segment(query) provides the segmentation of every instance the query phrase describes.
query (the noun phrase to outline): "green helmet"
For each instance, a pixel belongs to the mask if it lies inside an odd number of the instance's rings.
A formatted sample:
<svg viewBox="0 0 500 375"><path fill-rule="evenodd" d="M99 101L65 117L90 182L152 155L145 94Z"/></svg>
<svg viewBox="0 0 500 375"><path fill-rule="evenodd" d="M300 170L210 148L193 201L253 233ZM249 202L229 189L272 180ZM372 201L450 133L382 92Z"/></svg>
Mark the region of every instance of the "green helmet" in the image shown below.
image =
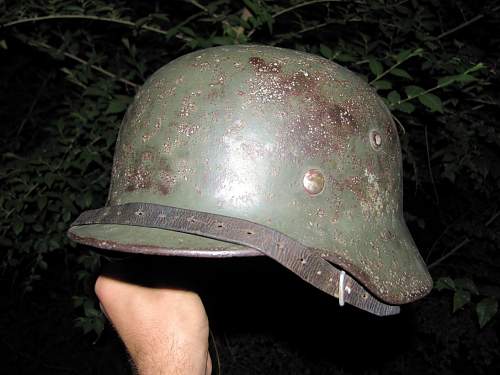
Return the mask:
<svg viewBox="0 0 500 375"><path fill-rule="evenodd" d="M400 305L416 300L430 292L432 280L404 222L402 204L402 159L397 131L389 111L371 87L350 71L328 60L307 53L267 46L239 45L211 48L187 54L162 67L140 89L123 120L117 141L108 200L104 208L85 212L71 225L68 234L74 241L100 248L127 252L202 257L270 256L308 282L339 299L379 315L397 314Z"/></svg>

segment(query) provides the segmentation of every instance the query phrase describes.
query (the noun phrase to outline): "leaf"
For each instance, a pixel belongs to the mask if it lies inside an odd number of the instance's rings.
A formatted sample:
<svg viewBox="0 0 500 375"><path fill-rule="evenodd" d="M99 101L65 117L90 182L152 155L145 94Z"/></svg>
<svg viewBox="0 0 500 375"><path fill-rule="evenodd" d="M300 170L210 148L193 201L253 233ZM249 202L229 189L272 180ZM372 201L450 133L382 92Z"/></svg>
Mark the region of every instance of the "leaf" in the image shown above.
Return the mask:
<svg viewBox="0 0 500 375"><path fill-rule="evenodd" d="M474 67L473 67L467 70L468 73L470 73L484 69L486 67L485 64L481 63L476 64Z"/></svg>
<svg viewBox="0 0 500 375"><path fill-rule="evenodd" d="M471 301L471 296L470 292L462 290L456 290L454 294L453 301L453 312L455 312L462 307Z"/></svg>
<svg viewBox="0 0 500 375"><path fill-rule="evenodd" d="M33 227L33 230L36 232L41 232L45 229L44 228L40 223L36 223Z"/></svg>
<svg viewBox="0 0 500 375"><path fill-rule="evenodd" d="M478 320L480 328L483 328L493 317L497 313L498 307L498 301L494 298L488 297L481 300L476 306L476 312L478 316Z"/></svg>
<svg viewBox="0 0 500 375"><path fill-rule="evenodd" d="M401 100L400 94L397 91L393 90L388 94L387 98L389 101L389 102L393 104L396 103Z"/></svg>
<svg viewBox="0 0 500 375"><path fill-rule="evenodd" d="M129 49L130 49L130 43L128 38L122 38L121 41L126 48Z"/></svg>
<svg viewBox="0 0 500 375"><path fill-rule="evenodd" d="M457 80L456 76L446 76L439 78L437 83L438 83L439 86L444 87L445 87L451 84Z"/></svg>
<svg viewBox="0 0 500 375"><path fill-rule="evenodd" d="M412 57L417 56L422 56L423 50L424 49L418 48L414 50L403 50L401 51L396 55L394 57L397 63L401 63L407 60Z"/></svg>
<svg viewBox="0 0 500 375"><path fill-rule="evenodd" d="M70 221L71 217L71 212L68 210L64 210L62 218L63 222L67 223L68 222Z"/></svg>
<svg viewBox="0 0 500 375"><path fill-rule="evenodd" d="M91 206L93 200L92 193L88 191L83 195L83 200L84 208L87 208Z"/></svg>
<svg viewBox="0 0 500 375"><path fill-rule="evenodd" d="M409 114L414 112L415 111L415 107L412 103L406 102L405 102L397 105L395 108L396 109Z"/></svg>
<svg viewBox="0 0 500 375"><path fill-rule="evenodd" d="M99 339L99 337L104 329L105 325L104 326L104 321L103 317L96 317L94 320L94 331L97 335Z"/></svg>
<svg viewBox="0 0 500 375"><path fill-rule="evenodd" d="M12 227L14 232L16 236L20 234L23 231L24 227L24 222L20 221L15 221Z"/></svg>
<svg viewBox="0 0 500 375"><path fill-rule="evenodd" d="M465 74L465 73L458 76L456 76L457 81L459 82L466 83L471 82L476 80L476 78L468 74Z"/></svg>
<svg viewBox="0 0 500 375"><path fill-rule="evenodd" d="M463 290L469 291L476 295L480 294L475 284L472 279L466 278L458 278L454 280L456 287Z"/></svg>
<svg viewBox="0 0 500 375"><path fill-rule="evenodd" d="M8 48L7 44L5 40L0 40L0 47L3 49L7 50Z"/></svg>
<svg viewBox="0 0 500 375"><path fill-rule="evenodd" d="M456 290L456 286L454 280L449 277L440 277L435 283L434 288L438 290L439 291L444 290L442 289Z"/></svg>
<svg viewBox="0 0 500 375"><path fill-rule="evenodd" d="M378 90L388 90L392 88L392 83L386 80L379 80L372 83L372 85Z"/></svg>
<svg viewBox="0 0 500 375"><path fill-rule="evenodd" d="M412 53L412 51L410 50L401 50L395 57L397 63L401 62L407 59Z"/></svg>
<svg viewBox="0 0 500 375"><path fill-rule="evenodd" d="M333 58L335 60L341 62L352 62L356 61L356 57L348 53L342 53L336 52Z"/></svg>
<svg viewBox="0 0 500 375"><path fill-rule="evenodd" d="M38 266L43 270L47 270L48 266L47 262L43 260L41 260L38 262Z"/></svg>
<svg viewBox="0 0 500 375"><path fill-rule="evenodd" d="M381 63L373 58L369 60L369 66L372 73L376 76L377 76L381 75L383 71L383 67Z"/></svg>
<svg viewBox="0 0 500 375"><path fill-rule="evenodd" d="M327 46L323 44L320 44L320 52L324 57L328 59L332 59L333 57L333 51Z"/></svg>
<svg viewBox="0 0 500 375"><path fill-rule="evenodd" d="M51 188L54 181L56 177L56 175L52 173L47 173L44 177L44 181L47 186L47 187Z"/></svg>
<svg viewBox="0 0 500 375"><path fill-rule="evenodd" d="M130 100L127 96L117 95L109 104L107 110L106 109L106 114L114 114L124 112L128 105L130 101Z"/></svg>
<svg viewBox="0 0 500 375"><path fill-rule="evenodd" d="M418 98L420 102L433 112L438 112L443 113L443 107L441 99L437 96L431 93L427 93L427 94L419 96Z"/></svg>
<svg viewBox="0 0 500 375"><path fill-rule="evenodd" d="M47 204L48 199L47 196L43 195L37 199L37 205L39 210L42 210Z"/></svg>
<svg viewBox="0 0 500 375"><path fill-rule="evenodd" d="M412 97L416 97L422 94L425 90L422 88L418 86L412 85L405 87L405 92L409 98Z"/></svg>
<svg viewBox="0 0 500 375"><path fill-rule="evenodd" d="M409 79L411 80L412 78L410 74L406 71L402 69L399 68L395 68L391 70L390 73L391 74L398 77Z"/></svg>

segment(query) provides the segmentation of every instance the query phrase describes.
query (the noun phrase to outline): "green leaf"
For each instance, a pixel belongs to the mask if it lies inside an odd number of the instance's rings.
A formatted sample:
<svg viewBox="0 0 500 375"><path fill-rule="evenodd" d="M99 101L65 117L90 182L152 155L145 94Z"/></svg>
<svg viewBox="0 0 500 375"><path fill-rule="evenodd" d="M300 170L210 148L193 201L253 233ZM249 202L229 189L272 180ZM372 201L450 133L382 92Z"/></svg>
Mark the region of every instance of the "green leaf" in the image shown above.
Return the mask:
<svg viewBox="0 0 500 375"><path fill-rule="evenodd" d="M347 53L342 53L336 52L334 55L333 59L340 62L353 62L357 60L356 57L351 54Z"/></svg>
<svg viewBox="0 0 500 375"><path fill-rule="evenodd" d="M392 88L392 83L386 80L379 80L372 83L372 85L378 90L388 90Z"/></svg>
<svg viewBox="0 0 500 375"><path fill-rule="evenodd" d="M118 95L110 102L108 107L106 111L106 114L114 114L124 112L128 105L130 101L130 98L126 97L127 96Z"/></svg>
<svg viewBox="0 0 500 375"><path fill-rule="evenodd" d="M484 69L486 67L485 64L481 63L479 63L477 64L471 68L467 69L467 72L470 73Z"/></svg>
<svg viewBox="0 0 500 375"><path fill-rule="evenodd" d="M36 232L41 232L45 229L44 228L40 223L36 223L33 227L33 230Z"/></svg>
<svg viewBox="0 0 500 375"><path fill-rule="evenodd" d="M440 78L439 78L437 83L438 83L439 86L445 87L451 84L457 80L456 76L445 76Z"/></svg>
<svg viewBox="0 0 500 375"><path fill-rule="evenodd" d="M434 288L438 290L439 291L444 290L442 289L456 290L456 286L454 280L449 277L440 277L435 283Z"/></svg>
<svg viewBox="0 0 500 375"><path fill-rule="evenodd" d="M64 223L65 221L66 223L70 221L71 217L71 212L68 210L64 210L62 218Z"/></svg>
<svg viewBox="0 0 500 375"><path fill-rule="evenodd" d="M38 266L43 270L47 270L48 266L47 262L43 260L41 260L38 262Z"/></svg>
<svg viewBox="0 0 500 375"><path fill-rule="evenodd" d="M414 112L415 111L415 107L412 103L406 102L396 105L395 109L396 109L409 114Z"/></svg>
<svg viewBox="0 0 500 375"><path fill-rule="evenodd" d="M399 68L395 68L391 70L390 73L391 74L398 77L409 79L411 80L412 78L410 74L406 71L402 69Z"/></svg>
<svg viewBox="0 0 500 375"><path fill-rule="evenodd" d="M327 46L323 44L320 44L320 52L324 57L328 59L332 59L333 57L333 51Z"/></svg>
<svg viewBox="0 0 500 375"><path fill-rule="evenodd" d="M405 93L406 93L408 97L415 97L421 95L425 90L422 88L418 86L412 85L405 87Z"/></svg>
<svg viewBox="0 0 500 375"><path fill-rule="evenodd" d="M498 307L498 301L494 298L488 297L481 300L476 306L476 312L478 316L478 320L480 328L483 328L493 317L497 313Z"/></svg>
<svg viewBox="0 0 500 375"><path fill-rule="evenodd" d="M0 40L0 47L3 49L7 50L8 48L8 47L5 40Z"/></svg>
<svg viewBox="0 0 500 375"><path fill-rule="evenodd" d="M420 102L433 112L438 112L443 113L443 107L441 99L437 96L431 93L427 93L427 94L419 96L418 98Z"/></svg>
<svg viewBox="0 0 500 375"><path fill-rule="evenodd" d="M94 320L94 331L97 335L99 337L104 329L105 325L104 324L104 319L101 317L96 317Z"/></svg>
<svg viewBox="0 0 500 375"><path fill-rule="evenodd" d="M369 60L369 66L372 73L376 76L377 76L381 75L383 71L383 67L381 63L373 58Z"/></svg>
<svg viewBox="0 0 500 375"><path fill-rule="evenodd" d="M39 210L42 210L47 204L48 199L47 196L43 195L37 199L37 205Z"/></svg>
<svg viewBox="0 0 500 375"><path fill-rule="evenodd" d="M454 281L457 288L460 289L472 292L474 294L478 296L479 292L475 284L471 279L467 278L458 278L454 280Z"/></svg>
<svg viewBox="0 0 500 375"><path fill-rule="evenodd" d="M393 104L396 103L401 100L400 94L397 91L393 90L388 94L387 98L389 101L389 102Z"/></svg>
<svg viewBox="0 0 500 375"><path fill-rule="evenodd" d="M92 193L88 191L83 195L83 200L84 208L87 208L91 206L93 201Z"/></svg>
<svg viewBox="0 0 500 375"><path fill-rule="evenodd" d="M468 74L465 74L465 73L458 76L456 76L457 81L462 83L466 83L471 82L476 80L476 78Z"/></svg>
<svg viewBox="0 0 500 375"><path fill-rule="evenodd" d="M460 289L455 291L453 299L453 312L455 312L462 307L471 301L471 296L470 292L462 290L461 291Z"/></svg>
<svg viewBox="0 0 500 375"><path fill-rule="evenodd" d="M18 235L23 231L24 227L24 222L20 221L15 221L12 227L15 234L16 235Z"/></svg>
<svg viewBox="0 0 500 375"><path fill-rule="evenodd" d="M418 48L414 50L403 50L401 51L395 56L396 62L400 63L414 56L421 56L423 52L423 49L419 48Z"/></svg>
<svg viewBox="0 0 500 375"><path fill-rule="evenodd" d="M47 173L44 177L44 181L47 186L47 187L51 188L53 183L56 178L56 175L52 173Z"/></svg>
<svg viewBox="0 0 500 375"><path fill-rule="evenodd" d="M401 62L407 59L411 55L413 51L411 50L401 50L395 57L397 63Z"/></svg>

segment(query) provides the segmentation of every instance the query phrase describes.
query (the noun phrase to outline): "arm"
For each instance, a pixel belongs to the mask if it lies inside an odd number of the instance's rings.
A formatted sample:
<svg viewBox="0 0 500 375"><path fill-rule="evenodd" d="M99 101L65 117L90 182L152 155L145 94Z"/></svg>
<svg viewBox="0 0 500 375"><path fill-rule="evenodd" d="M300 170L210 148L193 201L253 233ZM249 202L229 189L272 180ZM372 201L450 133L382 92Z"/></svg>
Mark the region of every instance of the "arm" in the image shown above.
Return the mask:
<svg viewBox="0 0 500 375"><path fill-rule="evenodd" d="M112 323L123 341L140 375L195 375L206 375L211 374L211 361L208 352L208 342L209 328L208 319L203 305L198 295L191 291L180 289L161 287L156 288L137 285L106 276L101 276L96 280L95 291L101 303L101 307L108 318Z"/></svg>

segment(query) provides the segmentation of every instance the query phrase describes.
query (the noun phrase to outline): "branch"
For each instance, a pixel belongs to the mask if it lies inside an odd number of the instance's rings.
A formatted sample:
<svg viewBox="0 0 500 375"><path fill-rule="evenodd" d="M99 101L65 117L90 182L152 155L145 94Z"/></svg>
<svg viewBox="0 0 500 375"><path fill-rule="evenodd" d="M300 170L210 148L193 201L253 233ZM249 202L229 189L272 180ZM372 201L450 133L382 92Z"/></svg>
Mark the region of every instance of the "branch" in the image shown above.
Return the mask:
<svg viewBox="0 0 500 375"><path fill-rule="evenodd" d="M455 253L460 249L471 241L472 240L467 237L460 242L460 243L447 253L429 265L428 268L430 269L441 263L443 261L451 256ZM495 212L486 222L484 227L488 227L492 223L500 216L500 212Z"/></svg>
<svg viewBox="0 0 500 375"><path fill-rule="evenodd" d="M27 114L21 123L16 133L17 138L21 133L25 125L31 117L32 114L41 96L45 89L45 87L47 83L53 76L52 74L46 76L44 80L40 86L30 107Z"/></svg>
<svg viewBox="0 0 500 375"><path fill-rule="evenodd" d="M134 22L126 20L114 18L94 16L90 15L64 15L56 14L54 15L45 16L26 18L20 19L15 21L9 22L0 26L0 28L6 28L22 24L49 20L72 19L79 19L99 21L106 22L115 23L132 27L136 27L144 29L153 32L168 36L168 32L157 28L145 25L137 26Z"/></svg>
<svg viewBox="0 0 500 375"><path fill-rule="evenodd" d="M466 238L461 241L460 243L447 253L428 266L429 270L430 269L441 263L443 261L451 256L455 253L460 249L471 241L470 239L466 237Z"/></svg>
<svg viewBox="0 0 500 375"><path fill-rule="evenodd" d="M431 165L430 154L430 150L428 138L428 129L427 125L425 125L424 130L425 142L426 146L427 164L428 169L433 190L435 197L438 207L440 202L439 197L435 183Z"/></svg>
<svg viewBox="0 0 500 375"><path fill-rule="evenodd" d="M315 4L323 3L338 2L345 2L342 0L311 0L313 1L309 1L295 5L277 12L272 15L272 19L280 16L286 13L299 8Z"/></svg>
<svg viewBox="0 0 500 375"><path fill-rule="evenodd" d="M431 39L439 40L466 27L475 22L485 17L485 14L479 14L471 19L441 34L436 37ZM499 10L500 10L500 6L497 6L490 11L490 13L493 13Z"/></svg>
<svg viewBox="0 0 500 375"><path fill-rule="evenodd" d="M418 48L412 52L405 58L400 61L397 62L379 75L369 82L369 84L372 84L377 81L384 77L384 76L388 74L400 65L411 58L415 56L420 55L423 51L423 49L419 48Z"/></svg>
<svg viewBox="0 0 500 375"><path fill-rule="evenodd" d="M111 78L123 83L136 89L140 86L140 85L130 81L123 78L119 78L117 75L110 72L99 66L90 63L90 62L80 58L77 56L68 52L63 52L64 56L77 62L86 65L90 68L103 74ZM29 40L27 43L33 47L49 49L50 50L57 50L57 48L43 42Z"/></svg>

